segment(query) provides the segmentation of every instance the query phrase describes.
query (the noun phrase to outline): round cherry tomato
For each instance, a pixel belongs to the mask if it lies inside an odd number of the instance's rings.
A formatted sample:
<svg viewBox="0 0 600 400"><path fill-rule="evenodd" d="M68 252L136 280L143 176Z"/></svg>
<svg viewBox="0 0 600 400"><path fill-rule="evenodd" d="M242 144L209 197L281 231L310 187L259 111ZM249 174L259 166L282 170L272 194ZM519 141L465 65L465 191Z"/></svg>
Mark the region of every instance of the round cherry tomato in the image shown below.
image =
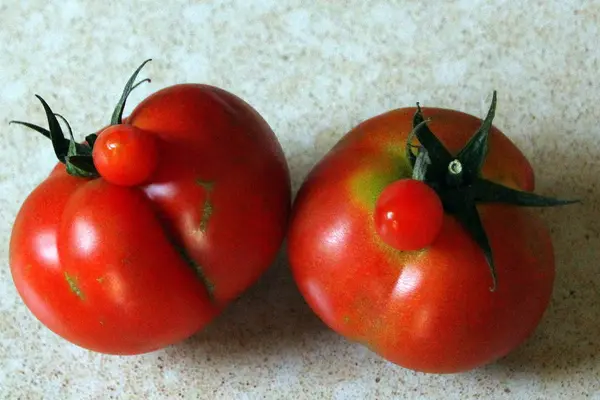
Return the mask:
<svg viewBox="0 0 600 400"><path fill-rule="evenodd" d="M74 146L67 140L57 140L59 128L50 109L46 109L56 153L61 161L47 178L25 200L15 221L10 244L10 264L14 282L25 304L42 323L65 339L85 348L109 354L135 354L152 351L177 342L200 330L259 278L273 261L286 232L291 193L288 169L282 149L270 127L250 105L227 91L203 84L179 84L158 91L141 102L124 121L117 112L113 114L115 125L105 130L97 137L91 135L84 144ZM93 151L98 171L106 178L99 177L91 161ZM143 186L121 186L143 182Z"/></svg>
<svg viewBox="0 0 600 400"><path fill-rule="evenodd" d="M479 216L493 250L498 286L494 292L490 290L490 270L482 249L455 216L445 213L439 234L430 246L416 251L400 251L386 244L378 232L377 201L386 187L399 179L411 178L413 172L405 151L407 139L412 130L416 108L404 108L385 113L362 123L347 134L313 169L302 186L296 199L288 239L288 251L293 274L299 288L309 305L327 325L344 336L363 344L392 362L416 370L442 373L464 371L483 365L505 355L525 340L537 326L549 302L555 273L552 243L548 232L538 216L525 208L501 204L477 204ZM482 178L524 191L533 191L534 177L530 164L519 150L505 135L492 126L489 138L489 151L481 172ZM427 108L422 111L430 129L450 153L457 154L481 125L481 119L450 109ZM418 223L410 222L409 232Z"/></svg>
<svg viewBox="0 0 600 400"><path fill-rule="evenodd" d="M431 244L440 232L442 225L444 212L442 203L436 192L424 182L412 179L402 179L387 186L383 191L376 202L374 214L376 231L384 242L398 250L416 250L421 249Z"/></svg>
<svg viewBox="0 0 600 400"><path fill-rule="evenodd" d="M149 179L157 166L158 158L156 139L153 135L146 133L132 125L119 124L110 126L99 133L93 148L93 162L100 175L109 182L117 185L132 186L141 184Z"/></svg>

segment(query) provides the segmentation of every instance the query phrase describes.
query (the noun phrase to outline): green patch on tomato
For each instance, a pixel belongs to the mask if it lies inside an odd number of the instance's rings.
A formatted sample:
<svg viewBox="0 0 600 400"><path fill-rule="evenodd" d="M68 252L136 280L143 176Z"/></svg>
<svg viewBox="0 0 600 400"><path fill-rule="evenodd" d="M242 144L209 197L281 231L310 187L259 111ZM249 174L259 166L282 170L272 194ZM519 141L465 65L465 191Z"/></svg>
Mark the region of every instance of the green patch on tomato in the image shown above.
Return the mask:
<svg viewBox="0 0 600 400"><path fill-rule="evenodd" d="M398 250L385 243L376 232L373 217L377 200L385 188L392 183L398 180L411 176L412 170L404 158L400 155L396 153L395 157L383 158L378 159L375 163L366 163L367 167L360 170L353 175L349 181L349 185L351 196L366 213L367 220L364 228L370 232L369 236L375 245L390 261L393 265L403 265L409 256L417 256L428 249L424 249L409 252Z"/></svg>
<svg viewBox="0 0 600 400"><path fill-rule="evenodd" d="M386 160L382 160L370 165L366 163L367 167L355 173L351 178L349 183L352 197L359 202L361 206L372 212L379 196L385 187L396 180L410 176L410 168L404 160L400 158L395 163L394 159Z"/></svg>
<svg viewBox="0 0 600 400"><path fill-rule="evenodd" d="M208 192L211 192L213 188L215 183L212 181L208 181L200 179L197 179L195 183L202 187Z"/></svg>
<svg viewBox="0 0 600 400"><path fill-rule="evenodd" d="M84 299L84 295L79 286L77 282L77 278L76 277L71 275L67 272L64 272L64 277L69 286L70 290L79 298L83 300Z"/></svg>
<svg viewBox="0 0 600 400"><path fill-rule="evenodd" d="M214 210L214 206L211 200L211 194L213 190L215 182L211 181L208 181L200 179L196 179L196 184L200 185L206 192L206 196L204 202L202 206L202 215L200 223L200 231L204 233L208 227L208 223L212 215Z"/></svg>
<svg viewBox="0 0 600 400"><path fill-rule="evenodd" d="M200 229L202 232L206 232L208 225L210 219L213 213L214 209L214 207L212 202L207 196L207 198L204 202L202 212L202 216L200 224Z"/></svg>

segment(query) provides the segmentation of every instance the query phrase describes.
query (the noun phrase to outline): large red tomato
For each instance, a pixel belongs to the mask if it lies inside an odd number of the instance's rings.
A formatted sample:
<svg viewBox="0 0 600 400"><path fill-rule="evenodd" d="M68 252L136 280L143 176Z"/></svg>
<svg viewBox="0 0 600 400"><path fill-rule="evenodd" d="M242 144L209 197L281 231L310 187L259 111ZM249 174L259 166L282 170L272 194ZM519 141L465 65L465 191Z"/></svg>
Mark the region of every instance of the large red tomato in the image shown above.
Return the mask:
<svg viewBox="0 0 600 400"><path fill-rule="evenodd" d="M295 202L289 236L289 258L297 285L310 306L327 325L348 338L363 344L392 362L416 370L441 373L458 372L481 366L507 354L532 333L549 303L555 272L551 238L537 215L515 205L553 205L565 203L529 194L534 189L534 176L529 162L507 137L491 125L493 108L483 124L478 118L454 110L434 108L404 108L385 113L364 122L344 136L307 177ZM418 184L397 184L408 178L417 178L435 190L442 201L445 212L439 224L436 201ZM387 243L413 243L426 236L431 243L417 250L403 251ZM417 133L418 141L407 143L410 133ZM412 149L415 145L422 150L418 158ZM389 199L397 193L395 203Z"/></svg>
<svg viewBox="0 0 600 400"><path fill-rule="evenodd" d="M43 324L64 338L80 346L100 352L116 354L133 354L151 351L179 341L200 330L230 302L257 280L273 261L285 234L290 206L290 185L287 165L281 147L268 125L251 106L232 94L215 87L197 84L181 84L158 91L141 102L126 120L121 119L125 99L131 90L138 69L130 81L107 129L77 145L64 137L54 115L42 99L51 126L48 130L26 123L52 139L56 153L61 161L49 176L26 199L14 223L10 246L10 265L15 284L26 305ZM91 145L103 143L103 150L92 151Z"/></svg>

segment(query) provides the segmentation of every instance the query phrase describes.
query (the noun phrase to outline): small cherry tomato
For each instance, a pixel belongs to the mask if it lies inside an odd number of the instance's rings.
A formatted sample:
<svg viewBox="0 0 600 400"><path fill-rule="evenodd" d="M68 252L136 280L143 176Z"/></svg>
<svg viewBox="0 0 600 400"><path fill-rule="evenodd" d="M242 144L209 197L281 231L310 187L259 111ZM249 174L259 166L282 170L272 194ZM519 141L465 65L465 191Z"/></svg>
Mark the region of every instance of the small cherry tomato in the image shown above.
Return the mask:
<svg viewBox="0 0 600 400"><path fill-rule="evenodd" d="M158 154L155 137L131 125L120 124L107 127L99 134L93 147L93 158L94 164L100 175L110 183L126 186L133 186L141 184L148 180L156 169Z"/></svg>
<svg viewBox="0 0 600 400"><path fill-rule="evenodd" d="M442 202L436 192L428 185L421 181L413 179L402 179L392 183L385 188L376 202L374 215L376 231L384 242L396 249L406 251L422 249L431 244L439 234L442 226L444 213Z"/></svg>

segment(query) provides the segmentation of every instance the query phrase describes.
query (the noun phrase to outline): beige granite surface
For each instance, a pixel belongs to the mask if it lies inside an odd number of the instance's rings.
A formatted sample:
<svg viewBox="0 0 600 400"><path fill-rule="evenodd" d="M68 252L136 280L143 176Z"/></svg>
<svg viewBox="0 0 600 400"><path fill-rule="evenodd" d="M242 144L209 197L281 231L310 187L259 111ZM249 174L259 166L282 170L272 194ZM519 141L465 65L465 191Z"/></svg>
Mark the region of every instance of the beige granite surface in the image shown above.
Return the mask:
<svg viewBox="0 0 600 400"><path fill-rule="evenodd" d="M0 395L0 399L179 399L394 399L431 398L600 399L600 46L600 1L483 1L315 1L285 0L219 1L30 1L0 0ZM127 76L147 56L155 59L144 72L154 80L134 93L130 105L156 89L179 82L208 82L243 96L261 112L279 136L290 163L295 190L312 165L351 125L392 108L420 103L460 109L481 116L492 88L500 91L496 123L524 150L536 169L539 193L581 198L584 204L541 213L551 228L556 249L558 275L551 306L533 338L508 357L482 369L459 375L437 376L411 372L391 364L328 330L309 310L294 287L283 255L261 282L227 310L210 328L179 345L139 357L116 357L93 354L61 340L34 319L18 297L11 280L7 260L11 224L24 197L47 173L54 163L52 150L41 136L7 123L14 118L45 122L34 93L42 95L81 132L90 132L105 124Z"/></svg>

